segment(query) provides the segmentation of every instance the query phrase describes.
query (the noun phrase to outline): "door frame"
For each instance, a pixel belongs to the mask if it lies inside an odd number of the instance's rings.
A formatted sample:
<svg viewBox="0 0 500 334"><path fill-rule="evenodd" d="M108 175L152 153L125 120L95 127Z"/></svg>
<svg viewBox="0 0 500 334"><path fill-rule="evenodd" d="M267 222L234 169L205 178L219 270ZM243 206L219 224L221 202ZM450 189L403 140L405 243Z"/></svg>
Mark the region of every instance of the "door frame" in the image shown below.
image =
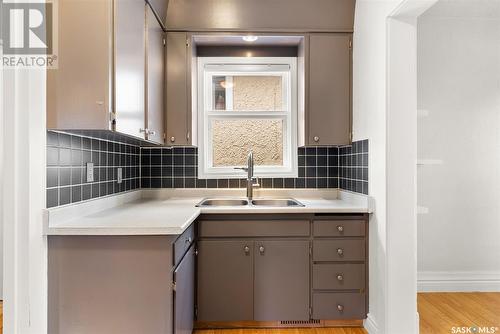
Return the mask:
<svg viewBox="0 0 500 334"><path fill-rule="evenodd" d="M46 172L46 72L45 68L29 69L2 69L3 83L2 87L3 101L0 115L3 123L3 131L0 131L3 161L8 162L3 165L2 176L2 221L6 223L3 230L3 289L4 334L40 334L47 333L47 244L43 229L44 224Z"/></svg>
<svg viewBox="0 0 500 334"><path fill-rule="evenodd" d="M416 172L417 150L417 18L435 4L439 0L406 0L391 13L387 20L387 135L386 154L387 216L387 281L386 332L391 334L396 333L419 333L419 318L417 308L417 186ZM413 323L414 327L408 326Z"/></svg>

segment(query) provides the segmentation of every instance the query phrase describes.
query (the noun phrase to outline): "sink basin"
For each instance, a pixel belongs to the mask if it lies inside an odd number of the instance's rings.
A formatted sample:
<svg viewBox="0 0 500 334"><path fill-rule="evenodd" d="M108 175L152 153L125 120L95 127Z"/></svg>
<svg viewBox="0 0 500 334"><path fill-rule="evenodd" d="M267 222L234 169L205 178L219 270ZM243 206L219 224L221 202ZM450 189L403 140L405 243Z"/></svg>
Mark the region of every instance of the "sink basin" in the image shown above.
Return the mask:
<svg viewBox="0 0 500 334"><path fill-rule="evenodd" d="M257 206L282 207L303 207L304 205L296 200L294 199L255 199L251 201L252 205Z"/></svg>
<svg viewBox="0 0 500 334"><path fill-rule="evenodd" d="M205 199L196 205L198 207L203 207L224 206L244 206L248 205L248 200L244 199L230 199L232 198L227 199L221 198L223 199Z"/></svg>

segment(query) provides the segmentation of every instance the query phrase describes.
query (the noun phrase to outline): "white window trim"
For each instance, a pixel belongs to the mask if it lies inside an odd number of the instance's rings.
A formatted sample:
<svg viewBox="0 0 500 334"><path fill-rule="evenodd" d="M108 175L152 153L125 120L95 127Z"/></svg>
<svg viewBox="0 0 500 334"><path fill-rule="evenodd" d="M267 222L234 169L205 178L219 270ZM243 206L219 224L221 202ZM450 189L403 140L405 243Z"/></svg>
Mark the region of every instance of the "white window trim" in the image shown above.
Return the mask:
<svg viewBox="0 0 500 334"><path fill-rule="evenodd" d="M250 58L240 57L199 57L198 62L198 98L197 102L198 118L198 178L202 179L233 178L245 178L244 173L231 167L209 167L212 160L212 147L209 139L210 131L209 127L211 118L221 119L226 118L234 119L234 115L223 111L219 112L215 111L207 113L208 108L212 109L212 105L208 106L205 100L205 96L210 96L210 103L212 98L211 85L205 85L206 80L215 73L228 74L237 70L241 70L241 65L264 65L262 72L252 71L252 74L263 75L273 72L266 69L270 64L275 69L282 71L279 66L284 66L289 72L283 76L290 88L290 94L284 91L288 111L282 112L271 112L267 111L259 113L258 111L246 112L237 112L242 116L250 116L261 119L267 118L287 120L283 123L283 156L284 166L255 166L255 177L298 177L297 147L297 59L292 57L254 57Z"/></svg>

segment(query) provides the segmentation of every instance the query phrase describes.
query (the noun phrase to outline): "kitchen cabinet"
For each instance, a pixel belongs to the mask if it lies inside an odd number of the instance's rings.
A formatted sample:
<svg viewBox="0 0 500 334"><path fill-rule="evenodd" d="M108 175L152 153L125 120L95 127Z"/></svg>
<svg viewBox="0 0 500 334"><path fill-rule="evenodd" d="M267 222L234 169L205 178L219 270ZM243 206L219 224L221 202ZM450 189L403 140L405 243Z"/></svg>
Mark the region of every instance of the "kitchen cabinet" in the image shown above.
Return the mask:
<svg viewBox="0 0 500 334"><path fill-rule="evenodd" d="M239 239L230 240L202 240L198 242L198 294L197 303L198 313L197 320L202 321L232 321L253 320L253 242Z"/></svg>
<svg viewBox="0 0 500 334"><path fill-rule="evenodd" d="M183 32L168 32L166 36L166 57L165 61L166 67L165 71L166 107L165 113L166 117L166 122L165 126L166 132L166 144L171 145L190 145L192 141L191 130L191 97L191 63L193 60L193 52L192 43L190 43L190 34Z"/></svg>
<svg viewBox="0 0 500 334"><path fill-rule="evenodd" d="M335 33L315 34L309 34L309 53L306 68L305 137L304 135L305 145L342 145L351 143L352 113L352 96L351 92L352 80L351 70L352 66L352 33Z"/></svg>
<svg viewBox="0 0 500 334"><path fill-rule="evenodd" d="M145 55L144 51L145 45L144 23L145 17L145 11L148 7L144 1L138 0L121 0L115 3L115 8L114 25L115 29L114 38L115 49L114 54L114 105L115 130L121 133L144 139L145 100Z"/></svg>
<svg viewBox="0 0 500 334"><path fill-rule="evenodd" d="M309 320L309 311L310 243L308 238L310 229L310 222L301 217L286 216L281 219L262 216L257 219L247 216L233 216L220 219L201 219L198 224L200 239L198 261L198 321L246 321Z"/></svg>
<svg viewBox="0 0 500 334"><path fill-rule="evenodd" d="M164 138L164 74L165 34L160 24L156 18L152 10L148 5L146 20L146 39L147 43L146 54L146 90L147 94L146 107L146 117L147 139L158 144L164 144Z"/></svg>
<svg viewBox="0 0 500 334"><path fill-rule="evenodd" d="M162 142L163 134L160 127L153 129L159 137L148 136L148 117L153 124L158 122L157 118L161 117L163 88L163 78L158 79L162 72L161 67L158 74L151 73L147 81L147 63L150 63L151 71L157 70L163 47L163 40L160 41L158 28L154 27L147 3L143 0L90 0L88 1L62 1L58 7L58 68L47 71L47 128L58 130L99 130L92 133L97 136L100 131L113 131L140 139ZM151 104L151 114L148 113L147 103ZM150 38L146 42L146 33ZM151 54L147 53L147 49L151 49Z"/></svg>
<svg viewBox="0 0 500 334"><path fill-rule="evenodd" d="M309 317L309 240L279 240L264 240L255 242L254 304L254 320L259 321L288 320L300 320L307 321Z"/></svg>
<svg viewBox="0 0 500 334"><path fill-rule="evenodd" d="M200 326L224 326L224 322L229 326L241 326L242 322L258 326L259 322L280 324L290 321L331 320L360 320L366 318L367 308L368 264L367 241L367 215L363 214L286 214L234 215L204 215L198 219L198 234L197 295L198 321Z"/></svg>
<svg viewBox="0 0 500 334"><path fill-rule="evenodd" d="M173 283L174 281L173 303L174 317L174 328L173 330L175 334L191 334L193 329L193 322L195 317L194 312L195 290L195 250L194 246L192 246L185 254L183 258L174 272Z"/></svg>
<svg viewBox="0 0 500 334"><path fill-rule="evenodd" d="M196 252L195 247L195 229L191 225L180 236L170 235L132 235L114 236L110 235L52 236L48 236L48 332L52 334L79 333L107 334L112 333L134 334L138 333L151 334L164 333L191 334L194 320Z"/></svg>

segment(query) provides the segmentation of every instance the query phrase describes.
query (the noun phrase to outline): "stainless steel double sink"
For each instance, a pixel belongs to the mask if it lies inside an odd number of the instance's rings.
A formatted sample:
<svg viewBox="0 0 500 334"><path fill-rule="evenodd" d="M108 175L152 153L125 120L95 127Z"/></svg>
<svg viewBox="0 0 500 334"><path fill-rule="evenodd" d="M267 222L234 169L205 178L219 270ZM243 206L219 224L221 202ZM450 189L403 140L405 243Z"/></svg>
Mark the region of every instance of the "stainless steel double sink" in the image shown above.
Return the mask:
<svg viewBox="0 0 500 334"><path fill-rule="evenodd" d="M290 198L268 199L252 199L252 200L236 198L206 198L196 205L198 207L208 207L231 206L244 206L267 207L304 207L304 205L298 201L294 199Z"/></svg>

